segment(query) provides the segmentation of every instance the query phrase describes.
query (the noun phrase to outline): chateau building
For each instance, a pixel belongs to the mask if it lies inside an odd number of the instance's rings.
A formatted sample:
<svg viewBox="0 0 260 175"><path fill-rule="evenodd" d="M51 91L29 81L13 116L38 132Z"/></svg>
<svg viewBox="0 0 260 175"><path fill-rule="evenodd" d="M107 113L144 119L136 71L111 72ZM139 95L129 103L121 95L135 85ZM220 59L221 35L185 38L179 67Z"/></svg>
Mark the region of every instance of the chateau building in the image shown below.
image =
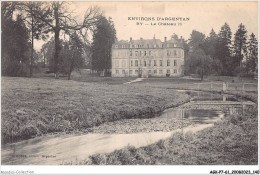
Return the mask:
<svg viewBox="0 0 260 175"><path fill-rule="evenodd" d="M169 40L165 37L163 42L155 37L152 39L146 39L140 38L140 40L133 40L130 37L130 41L126 41L122 40L115 43L112 47L112 68L111 73L112 77L170 77L175 77L183 75L184 67L184 56L183 41L181 37L181 39L177 39L173 37Z"/></svg>

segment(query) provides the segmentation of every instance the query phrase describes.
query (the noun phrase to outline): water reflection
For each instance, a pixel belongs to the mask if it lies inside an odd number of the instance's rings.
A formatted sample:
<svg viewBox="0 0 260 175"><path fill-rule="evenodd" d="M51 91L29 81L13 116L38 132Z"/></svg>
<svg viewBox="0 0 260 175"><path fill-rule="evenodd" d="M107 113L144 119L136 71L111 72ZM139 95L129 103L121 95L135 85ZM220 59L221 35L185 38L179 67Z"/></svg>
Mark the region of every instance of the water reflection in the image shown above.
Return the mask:
<svg viewBox="0 0 260 175"><path fill-rule="evenodd" d="M189 120L193 123L198 124L203 124L214 123L217 119L222 118L225 114L225 113L219 110L213 110L195 109L174 109L171 109L164 111L161 117L173 117L180 116L184 119L188 119Z"/></svg>
<svg viewBox="0 0 260 175"><path fill-rule="evenodd" d="M76 162L86 158L90 155L97 153L108 153L118 149L124 148L125 146L130 145L137 147L145 146L170 137L173 133L180 132L184 133L189 131L194 132L213 126L213 122L220 119L225 114L220 111L204 110L167 110L159 117L172 117L181 116L182 120L187 119L191 120L196 124L169 132L154 132L144 133L122 134L96 134L74 135L45 136L44 136L12 144L2 146L2 164L9 165L55 165L60 164L63 162L69 162L76 163Z"/></svg>

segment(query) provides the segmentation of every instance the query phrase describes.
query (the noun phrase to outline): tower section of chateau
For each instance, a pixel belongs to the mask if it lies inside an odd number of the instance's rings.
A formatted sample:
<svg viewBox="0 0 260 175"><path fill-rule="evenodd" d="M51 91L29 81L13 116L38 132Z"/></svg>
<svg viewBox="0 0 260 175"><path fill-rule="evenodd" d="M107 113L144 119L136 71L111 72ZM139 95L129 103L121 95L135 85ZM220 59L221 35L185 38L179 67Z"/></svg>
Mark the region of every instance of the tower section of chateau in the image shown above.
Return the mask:
<svg viewBox="0 0 260 175"><path fill-rule="evenodd" d="M122 40L115 43L112 47L112 68L111 73L112 77L178 77L183 75L184 69L184 58L183 39L172 38L169 40L165 37L163 42L155 37L152 39L145 39L141 38L138 40L133 40L130 37L130 41L126 41Z"/></svg>

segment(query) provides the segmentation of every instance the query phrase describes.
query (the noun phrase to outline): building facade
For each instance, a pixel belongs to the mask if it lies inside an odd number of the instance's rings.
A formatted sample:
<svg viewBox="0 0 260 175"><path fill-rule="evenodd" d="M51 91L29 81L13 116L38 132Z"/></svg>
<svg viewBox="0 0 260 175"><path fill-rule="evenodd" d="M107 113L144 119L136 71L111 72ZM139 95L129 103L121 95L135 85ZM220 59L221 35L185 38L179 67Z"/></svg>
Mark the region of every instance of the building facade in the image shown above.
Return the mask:
<svg viewBox="0 0 260 175"><path fill-rule="evenodd" d="M146 39L140 38L140 40L133 40L130 37L130 41L124 41L122 40L113 44L112 49L112 68L111 73L112 77L175 77L182 76L184 71L184 57L183 40L179 39L171 38L169 41L165 36L164 42L154 37L153 39Z"/></svg>

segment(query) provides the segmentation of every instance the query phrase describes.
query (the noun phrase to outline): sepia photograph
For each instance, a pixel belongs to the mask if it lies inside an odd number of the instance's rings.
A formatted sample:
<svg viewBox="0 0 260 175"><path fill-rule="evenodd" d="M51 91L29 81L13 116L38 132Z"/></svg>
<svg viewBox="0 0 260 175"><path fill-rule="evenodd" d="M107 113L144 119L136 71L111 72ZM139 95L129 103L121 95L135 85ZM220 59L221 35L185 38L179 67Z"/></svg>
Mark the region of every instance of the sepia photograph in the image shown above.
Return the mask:
<svg viewBox="0 0 260 175"><path fill-rule="evenodd" d="M252 1L109 1L1 1L1 166L1 174L38 174L43 172L30 170L30 166L53 165L61 168L80 167L87 168L96 165L107 167L106 165L143 165L144 169L148 165L169 165L173 174L175 166L209 165L206 174L259 174L258 159L258 1ZM26 168L11 170L12 165L25 166ZM240 165L235 168L224 167L228 165ZM184 166L181 171L187 171Z"/></svg>

